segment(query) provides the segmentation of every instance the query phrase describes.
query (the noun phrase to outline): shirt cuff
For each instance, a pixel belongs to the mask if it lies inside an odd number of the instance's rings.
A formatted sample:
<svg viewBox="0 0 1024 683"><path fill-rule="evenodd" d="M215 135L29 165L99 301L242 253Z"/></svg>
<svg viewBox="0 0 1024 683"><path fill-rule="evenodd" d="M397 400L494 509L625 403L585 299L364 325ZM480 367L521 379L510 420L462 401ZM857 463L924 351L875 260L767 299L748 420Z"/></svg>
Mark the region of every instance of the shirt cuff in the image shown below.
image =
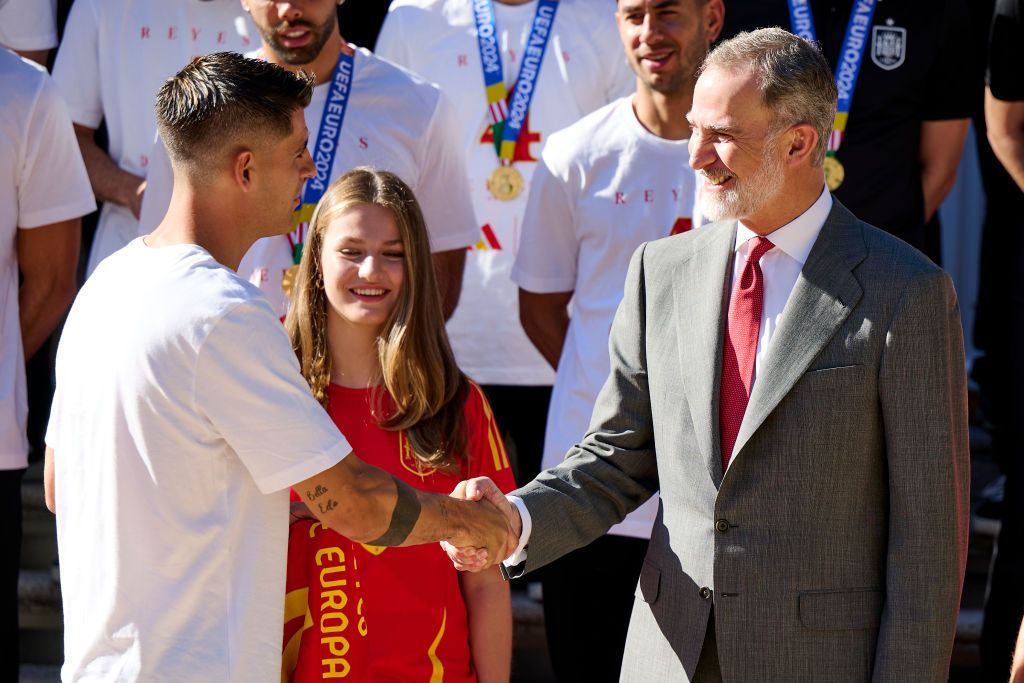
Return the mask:
<svg viewBox="0 0 1024 683"><path fill-rule="evenodd" d="M518 496L506 496L507 500L516 506L521 517L522 527L518 545L514 551L503 563L507 567L511 568L524 562L527 558L526 546L528 545L529 539L532 532L532 519L528 510L523 500Z"/></svg>

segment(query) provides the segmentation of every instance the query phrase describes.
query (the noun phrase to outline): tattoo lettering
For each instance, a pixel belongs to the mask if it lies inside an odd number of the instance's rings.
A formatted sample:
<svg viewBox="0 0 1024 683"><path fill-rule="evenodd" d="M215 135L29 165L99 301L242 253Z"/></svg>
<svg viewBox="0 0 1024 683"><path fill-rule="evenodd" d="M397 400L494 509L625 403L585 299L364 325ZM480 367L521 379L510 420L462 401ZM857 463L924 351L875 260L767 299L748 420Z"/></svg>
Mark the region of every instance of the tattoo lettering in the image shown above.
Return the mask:
<svg viewBox="0 0 1024 683"><path fill-rule="evenodd" d="M337 503L333 499L329 499L324 503L318 503L318 508L321 513L325 513L337 507Z"/></svg>
<svg viewBox="0 0 1024 683"><path fill-rule="evenodd" d="M306 494L309 501L312 502L329 491L325 487L321 485L317 485L312 491L307 491Z"/></svg>

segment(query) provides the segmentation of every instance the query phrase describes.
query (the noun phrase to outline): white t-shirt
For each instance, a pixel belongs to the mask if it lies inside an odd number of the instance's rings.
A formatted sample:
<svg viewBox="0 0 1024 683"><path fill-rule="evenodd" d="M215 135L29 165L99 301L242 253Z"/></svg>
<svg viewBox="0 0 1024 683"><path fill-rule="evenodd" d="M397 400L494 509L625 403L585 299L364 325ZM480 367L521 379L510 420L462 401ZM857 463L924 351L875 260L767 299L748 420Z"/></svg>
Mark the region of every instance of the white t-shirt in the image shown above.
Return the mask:
<svg viewBox="0 0 1024 683"><path fill-rule="evenodd" d="M461 155L451 104L436 87L362 48L356 48L353 79L331 179L335 179L354 167L365 165L395 173L411 187L419 203L427 225L432 251L437 252L466 248L475 238L473 208L467 196L464 161ZM291 243L287 235L258 240L242 260L237 272L262 290L282 318L287 313L287 301L282 289L282 275L293 264ZM160 223L169 204L173 178L170 162L162 142L158 139L154 149L139 228L141 234L148 234ZM328 82L315 87L311 102L305 111L311 153L315 147L321 119L330 87Z"/></svg>
<svg viewBox="0 0 1024 683"><path fill-rule="evenodd" d="M561 462L570 447L581 440L588 428L594 404L610 370L607 342L614 315L622 296L630 256L641 243L690 229L696 190L695 174L688 166L687 140L667 140L650 133L636 120L631 97L625 97L591 114L550 138L534 176L520 246L511 277L524 290L540 293L574 292L570 307L571 317L557 372L548 416L542 467L551 467ZM649 538L658 504L654 498L613 528L610 533Z"/></svg>
<svg viewBox="0 0 1024 683"><path fill-rule="evenodd" d="M15 50L46 50L57 46L58 40L56 25L56 0L0 0L0 45Z"/></svg>
<svg viewBox="0 0 1024 683"><path fill-rule="evenodd" d="M514 201L499 201L490 195L486 181L498 164L490 132L487 101L470 0L396 0L391 6L377 43L377 52L438 84L455 104L478 226L473 249L469 252L459 305L447 328L461 369L483 384L551 385L555 373L529 340L519 323L517 290L509 276L523 229L523 215L531 176L549 135L605 104L632 91L636 79L628 67L614 21L615 3L611 0L562 0L559 5L526 124L523 129L514 164L525 180L525 191ZM516 6L493 3L507 85L512 85L517 77L521 56L538 3L534 1Z"/></svg>
<svg viewBox="0 0 1024 683"><path fill-rule="evenodd" d="M57 356L57 386L46 441L54 449L58 540L62 577L65 634L63 680L279 682L288 526L288 487L336 464L352 450L323 409L312 397L283 328L262 294L195 244L150 248L139 238L103 262L81 290L65 325Z"/></svg>
<svg viewBox="0 0 1024 683"><path fill-rule="evenodd" d="M105 119L109 140L109 155L122 170L144 177L148 174L149 156L156 131L154 104L160 86L196 56L217 51L245 52L258 43L258 34L237 0L76 0L71 10L53 69L53 78L67 103L74 123L97 129ZM100 261L138 236L138 223L128 208L107 201L103 206L88 264L90 274Z"/></svg>
<svg viewBox="0 0 1024 683"><path fill-rule="evenodd" d="M27 399L24 360L19 313L19 275L17 259L18 229L27 230L79 217L96 209L93 196L66 108L44 69L0 47L0 470L26 468L28 447L26 436Z"/></svg>

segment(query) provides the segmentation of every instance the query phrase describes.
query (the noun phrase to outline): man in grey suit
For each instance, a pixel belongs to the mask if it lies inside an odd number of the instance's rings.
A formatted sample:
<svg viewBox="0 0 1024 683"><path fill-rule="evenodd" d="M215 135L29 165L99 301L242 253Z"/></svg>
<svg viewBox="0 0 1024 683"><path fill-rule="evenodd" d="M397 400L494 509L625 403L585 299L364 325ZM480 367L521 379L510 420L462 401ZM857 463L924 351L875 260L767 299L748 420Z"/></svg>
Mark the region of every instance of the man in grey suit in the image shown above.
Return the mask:
<svg viewBox="0 0 1024 683"><path fill-rule="evenodd" d="M484 496L504 509L517 536L508 540L509 566L530 571L599 536L658 490L662 494L659 512L636 594L621 678L628 681L939 681L947 678L967 548L969 472L964 354L957 302L949 277L909 245L855 218L825 189L823 167L836 109L836 81L816 47L782 29L764 29L726 40L709 55L697 83L691 113L690 165L700 174L703 215L718 221L702 229L640 246L632 261L610 338L611 372L595 407L589 432L560 465L546 471L505 500L487 479L459 485L468 497ZM474 550L447 548L459 568L476 569L485 563Z"/></svg>

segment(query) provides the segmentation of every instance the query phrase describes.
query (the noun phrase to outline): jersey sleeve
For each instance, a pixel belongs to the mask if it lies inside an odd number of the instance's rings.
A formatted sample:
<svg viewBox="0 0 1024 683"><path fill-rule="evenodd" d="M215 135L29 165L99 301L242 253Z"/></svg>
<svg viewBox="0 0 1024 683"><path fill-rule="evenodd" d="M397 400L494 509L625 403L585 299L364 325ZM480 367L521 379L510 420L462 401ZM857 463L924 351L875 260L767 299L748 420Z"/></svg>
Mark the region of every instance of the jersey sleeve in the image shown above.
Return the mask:
<svg viewBox="0 0 1024 683"><path fill-rule="evenodd" d="M410 69L412 68L403 33L402 23L403 10L397 3L392 5L386 15L374 48L375 54L394 63Z"/></svg>
<svg viewBox="0 0 1024 683"><path fill-rule="evenodd" d="M347 456L352 450L327 413L315 400L300 373L297 361L282 327L265 300L238 303L215 323L200 347L197 363L194 399L197 409L207 417L214 429L238 455L263 493L284 489L329 468Z"/></svg>
<svg viewBox="0 0 1024 683"><path fill-rule="evenodd" d="M947 0L942 5L944 12L936 58L929 73L926 97L923 109L923 121L971 118L975 101L976 75L973 70L973 62L962 54L964 27L969 26L970 19L967 0Z"/></svg>
<svg viewBox="0 0 1024 683"><path fill-rule="evenodd" d="M546 147L532 177L530 191L524 215L520 243L511 274L512 280L523 290L538 293L557 293L574 291L576 287L577 265L579 246L575 221L575 203L571 196L572 191L565 173L555 170L554 153L559 144L559 136L553 136Z"/></svg>
<svg viewBox="0 0 1024 683"><path fill-rule="evenodd" d="M462 249L473 243L476 237L476 220L470 197L464 156L455 122L455 113L446 96L439 89L437 103L426 133L421 150L420 176L414 190L422 210L428 231L432 251L437 252Z"/></svg>
<svg viewBox="0 0 1024 683"><path fill-rule="evenodd" d="M149 156L150 162L146 171L146 186L140 211L139 226L139 235L146 235L152 232L162 220L168 209L173 188L173 169L165 146L158 134Z"/></svg>
<svg viewBox="0 0 1024 683"><path fill-rule="evenodd" d="M95 210L95 200L69 116L63 102L45 73L40 73L41 83L33 108L28 119L18 184L18 227L23 229L34 228L80 217Z"/></svg>
<svg viewBox="0 0 1024 683"><path fill-rule="evenodd" d="M8 0L0 3L0 45L16 50L46 50L57 46L58 42L55 17L55 0Z"/></svg>
<svg viewBox="0 0 1024 683"><path fill-rule="evenodd" d="M466 473L469 478L484 476L491 478L504 493L514 490L516 485L506 450L491 408L480 387L470 382L470 394L467 399L464 418L467 437L468 472Z"/></svg>
<svg viewBox="0 0 1024 683"><path fill-rule="evenodd" d="M1024 42L1024 0L997 0L991 27L986 82L995 98L1005 101L1024 101L1024 71L1017 51Z"/></svg>
<svg viewBox="0 0 1024 683"><path fill-rule="evenodd" d="M53 74L54 82L66 103L73 122L91 128L98 128L103 119L103 110L101 92L101 71L99 61L99 24L93 0L76 0L71 9L54 65Z"/></svg>

